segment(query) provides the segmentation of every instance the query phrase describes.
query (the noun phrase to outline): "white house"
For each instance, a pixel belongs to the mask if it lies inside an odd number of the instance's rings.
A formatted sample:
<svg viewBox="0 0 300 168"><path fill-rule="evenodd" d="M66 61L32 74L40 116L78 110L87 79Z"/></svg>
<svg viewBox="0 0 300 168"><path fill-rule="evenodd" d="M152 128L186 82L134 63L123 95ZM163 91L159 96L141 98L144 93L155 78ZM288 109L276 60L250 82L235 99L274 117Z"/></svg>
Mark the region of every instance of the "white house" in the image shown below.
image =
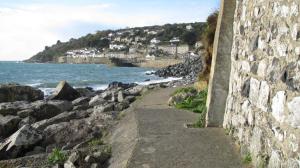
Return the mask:
<svg viewBox="0 0 300 168"><path fill-rule="evenodd" d="M193 29L192 25L187 25L186 28L188 30L192 30Z"/></svg>
<svg viewBox="0 0 300 168"><path fill-rule="evenodd" d="M175 44L180 42L180 39L177 37L175 37L171 39L170 42L170 43Z"/></svg>
<svg viewBox="0 0 300 168"><path fill-rule="evenodd" d="M159 44L160 42L161 41L155 38L154 38L149 42L152 44Z"/></svg>

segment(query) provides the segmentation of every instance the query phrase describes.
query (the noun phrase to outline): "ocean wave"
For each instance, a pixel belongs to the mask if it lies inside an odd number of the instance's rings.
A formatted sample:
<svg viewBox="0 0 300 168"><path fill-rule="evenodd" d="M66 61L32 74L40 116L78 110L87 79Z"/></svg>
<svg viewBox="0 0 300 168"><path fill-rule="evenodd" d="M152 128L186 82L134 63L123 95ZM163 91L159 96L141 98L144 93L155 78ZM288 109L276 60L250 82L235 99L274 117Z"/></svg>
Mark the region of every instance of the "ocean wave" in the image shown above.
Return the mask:
<svg viewBox="0 0 300 168"><path fill-rule="evenodd" d="M33 87L37 87L43 85L43 83L34 83L32 84L25 84L28 86Z"/></svg>
<svg viewBox="0 0 300 168"><path fill-rule="evenodd" d="M145 85L156 84L161 83L174 81L183 79L181 78L170 77L162 79L161 79L149 81L139 82L135 82L136 84L141 85Z"/></svg>
<svg viewBox="0 0 300 168"><path fill-rule="evenodd" d="M47 97L54 93L55 89L56 88L38 88L44 93L45 97Z"/></svg>
<svg viewBox="0 0 300 168"><path fill-rule="evenodd" d="M157 71L151 70L144 72L145 75L152 75Z"/></svg>
<svg viewBox="0 0 300 168"><path fill-rule="evenodd" d="M95 85L87 86L93 88L93 90L97 91L100 90L104 90L108 88L108 84L104 85L103 84L101 85Z"/></svg>

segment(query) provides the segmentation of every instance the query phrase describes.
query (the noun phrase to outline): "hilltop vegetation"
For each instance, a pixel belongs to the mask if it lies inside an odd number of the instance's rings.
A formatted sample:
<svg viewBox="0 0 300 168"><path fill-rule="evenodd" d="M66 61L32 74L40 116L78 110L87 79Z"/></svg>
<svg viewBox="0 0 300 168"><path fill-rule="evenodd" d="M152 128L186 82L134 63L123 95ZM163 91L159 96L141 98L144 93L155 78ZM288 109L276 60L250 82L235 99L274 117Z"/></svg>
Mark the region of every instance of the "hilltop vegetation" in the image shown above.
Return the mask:
<svg viewBox="0 0 300 168"><path fill-rule="evenodd" d="M189 45L193 45L201 39L202 32L206 29L206 23L187 23L183 24L168 24L161 26L156 26L140 27L123 29L115 30L109 30L99 31L94 34L89 34L85 36L81 37L77 39L73 39L73 38L66 42L57 41L57 43L51 46L46 46L44 50L38 53L28 60L28 62L50 62L54 61L58 57L63 56L67 51L72 50L83 48L96 48L100 51L104 51L108 50L110 44L121 44L125 46L127 50L132 46L144 46L150 44L151 40L156 39L162 44L169 44L170 40L176 37L180 39L180 43L188 44Z"/></svg>

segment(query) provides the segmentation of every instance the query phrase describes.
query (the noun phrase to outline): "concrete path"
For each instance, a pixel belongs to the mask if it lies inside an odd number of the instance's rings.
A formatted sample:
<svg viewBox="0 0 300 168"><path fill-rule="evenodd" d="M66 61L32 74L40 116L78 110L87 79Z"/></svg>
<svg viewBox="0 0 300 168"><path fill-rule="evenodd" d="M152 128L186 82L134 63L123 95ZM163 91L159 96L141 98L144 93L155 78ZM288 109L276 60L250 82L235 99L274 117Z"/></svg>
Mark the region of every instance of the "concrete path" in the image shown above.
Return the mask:
<svg viewBox="0 0 300 168"><path fill-rule="evenodd" d="M238 153L235 149L229 137L226 136L223 129L219 128L207 128L203 129L187 128L183 127L187 123L194 123L198 117L195 113L175 109L167 106L167 101L174 88L170 88L166 89L161 89L148 94L138 103L134 109L135 118L137 126L137 137L131 157L130 157L126 167L131 168L238 168L242 167L241 163L241 159Z"/></svg>

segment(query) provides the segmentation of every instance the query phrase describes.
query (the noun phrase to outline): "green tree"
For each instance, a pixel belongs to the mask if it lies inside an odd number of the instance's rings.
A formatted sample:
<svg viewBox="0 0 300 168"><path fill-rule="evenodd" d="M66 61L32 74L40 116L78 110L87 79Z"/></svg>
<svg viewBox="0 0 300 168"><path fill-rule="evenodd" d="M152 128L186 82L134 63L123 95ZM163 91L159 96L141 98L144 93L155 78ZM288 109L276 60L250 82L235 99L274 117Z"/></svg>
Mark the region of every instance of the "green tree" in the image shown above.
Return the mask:
<svg viewBox="0 0 300 168"><path fill-rule="evenodd" d="M183 41L189 45L190 46L194 46L197 41L197 37L198 39L197 34L197 33L193 31L189 31L189 32L184 33L183 37Z"/></svg>

